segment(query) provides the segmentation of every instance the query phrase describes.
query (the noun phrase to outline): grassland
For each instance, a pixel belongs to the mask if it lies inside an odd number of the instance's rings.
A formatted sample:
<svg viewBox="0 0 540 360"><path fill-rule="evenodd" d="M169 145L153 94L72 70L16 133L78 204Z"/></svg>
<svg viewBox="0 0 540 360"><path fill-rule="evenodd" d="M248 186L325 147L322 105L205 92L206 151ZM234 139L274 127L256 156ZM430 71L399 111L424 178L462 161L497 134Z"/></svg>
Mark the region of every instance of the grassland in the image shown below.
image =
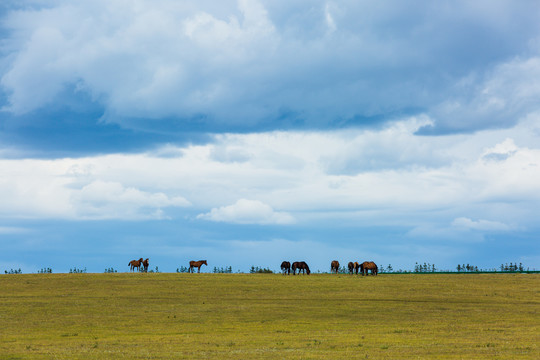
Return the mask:
<svg viewBox="0 0 540 360"><path fill-rule="evenodd" d="M0 359L335 359L362 358L379 359L540 359L540 274L386 275L365 277L342 275L285 276L272 274L32 274L0 276Z"/></svg>

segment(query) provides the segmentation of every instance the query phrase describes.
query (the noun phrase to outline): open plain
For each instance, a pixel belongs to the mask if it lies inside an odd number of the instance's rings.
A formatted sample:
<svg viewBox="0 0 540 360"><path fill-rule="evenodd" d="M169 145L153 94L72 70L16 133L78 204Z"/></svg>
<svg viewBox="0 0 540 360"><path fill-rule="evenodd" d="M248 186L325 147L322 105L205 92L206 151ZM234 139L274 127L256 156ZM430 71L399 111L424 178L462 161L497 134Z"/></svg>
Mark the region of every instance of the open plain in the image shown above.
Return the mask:
<svg viewBox="0 0 540 360"><path fill-rule="evenodd" d="M345 359L416 359L420 358L465 359L540 359L540 274L417 274L366 276L315 274L308 276L285 276L277 274L226 274L122 273L118 274L29 274L0 276L0 358L5 359Z"/></svg>

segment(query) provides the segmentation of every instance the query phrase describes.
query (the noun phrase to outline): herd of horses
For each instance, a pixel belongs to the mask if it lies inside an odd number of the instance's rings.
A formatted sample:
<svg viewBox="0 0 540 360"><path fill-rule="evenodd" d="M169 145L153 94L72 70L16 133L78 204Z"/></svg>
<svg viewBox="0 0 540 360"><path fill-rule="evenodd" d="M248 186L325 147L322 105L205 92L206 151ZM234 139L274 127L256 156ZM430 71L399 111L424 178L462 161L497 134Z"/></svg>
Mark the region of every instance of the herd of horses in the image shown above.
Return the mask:
<svg viewBox="0 0 540 360"><path fill-rule="evenodd" d="M348 269L350 274L354 273L359 274L359 270L362 275L367 275L371 272L371 275L377 275L378 271L377 265L372 261L364 261L363 263L353 262L348 262ZM287 261L283 261L281 264L281 271L285 274L290 275L291 269L294 276L296 272L309 275L311 272L308 265L305 261L299 261L291 263ZM140 258L139 260L133 260L128 263L130 267L130 271L140 271L141 264L143 267L143 271L147 273L149 265L149 259ZM202 265L208 265L206 260L201 260L197 261L189 261L189 272L193 273L196 266L199 274ZM331 273L339 273L340 265L339 261L335 260L331 262Z"/></svg>
<svg viewBox="0 0 540 360"><path fill-rule="evenodd" d="M348 262L348 269L350 274L356 273L357 275L359 272L363 275L367 275L371 272L371 275L377 275L378 271L377 265L372 261L364 261L363 263L353 262ZM285 274L291 274L291 268L294 276L298 268L298 275L300 272L310 274L309 268L306 262L303 261L299 262L294 262L291 267L291 263L287 261L283 261L281 265L281 271ZM338 260L331 261L331 268L330 266L331 273L338 273L340 268L340 264Z"/></svg>

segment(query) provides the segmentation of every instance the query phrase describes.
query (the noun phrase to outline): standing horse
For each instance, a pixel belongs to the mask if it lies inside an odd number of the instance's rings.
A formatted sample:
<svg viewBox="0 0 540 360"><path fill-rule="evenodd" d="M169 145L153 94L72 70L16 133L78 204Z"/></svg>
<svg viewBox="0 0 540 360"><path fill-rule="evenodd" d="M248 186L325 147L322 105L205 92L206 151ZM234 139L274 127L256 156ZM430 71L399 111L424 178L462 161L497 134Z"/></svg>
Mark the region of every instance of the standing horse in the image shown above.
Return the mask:
<svg viewBox="0 0 540 360"><path fill-rule="evenodd" d="M139 272L142 261L143 263L143 258L138 259L140 260L133 260L128 263L128 266L130 266L130 271L134 271L134 270L136 267Z"/></svg>
<svg viewBox="0 0 540 360"><path fill-rule="evenodd" d="M149 262L149 258L145 259L142 263L142 264L144 268L144 272L148 272Z"/></svg>
<svg viewBox="0 0 540 360"><path fill-rule="evenodd" d="M292 267L293 275L297 274L296 273L296 269L300 270L299 271L298 274L300 274L300 272L305 273L308 275L311 273L309 267L306 262L302 261L300 262L294 262L292 265Z"/></svg>
<svg viewBox="0 0 540 360"><path fill-rule="evenodd" d="M337 274L338 274L339 269L340 265L339 261L335 260L331 262L331 273L334 272Z"/></svg>
<svg viewBox="0 0 540 360"><path fill-rule="evenodd" d="M354 269L357 276L361 265L357 262L354 262Z"/></svg>
<svg viewBox="0 0 540 360"><path fill-rule="evenodd" d="M348 264L348 268L349 274L353 274L353 272L355 268L355 264L353 262L349 262Z"/></svg>
<svg viewBox="0 0 540 360"><path fill-rule="evenodd" d="M283 261L281 264L281 269L283 273L289 275L291 271L291 266L290 262L286 261Z"/></svg>
<svg viewBox="0 0 540 360"><path fill-rule="evenodd" d="M365 261L360 265L360 269L362 273L362 275L368 275L368 271L371 271L372 276L373 275L377 275L378 271L378 268L376 264L372 261Z"/></svg>
<svg viewBox="0 0 540 360"><path fill-rule="evenodd" d="M189 272L193 273L194 271L194 267L197 267L198 269L198 273L200 273L200 269L203 264L206 265L207 265L207 261L205 260L201 260L197 261L190 261L189 264L190 265Z"/></svg>

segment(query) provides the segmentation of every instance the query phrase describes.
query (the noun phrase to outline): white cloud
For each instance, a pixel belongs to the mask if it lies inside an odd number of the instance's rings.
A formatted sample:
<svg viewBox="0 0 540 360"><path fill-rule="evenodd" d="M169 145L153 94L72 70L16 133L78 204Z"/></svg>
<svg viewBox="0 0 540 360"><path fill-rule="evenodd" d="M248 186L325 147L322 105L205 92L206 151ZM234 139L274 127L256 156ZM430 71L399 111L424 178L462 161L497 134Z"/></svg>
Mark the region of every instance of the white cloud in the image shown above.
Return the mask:
<svg viewBox="0 0 540 360"><path fill-rule="evenodd" d="M162 218L164 215L162 208L169 207L183 207L191 205L188 201L182 197L169 197L163 193L151 193L142 191L132 187L125 188L121 183L115 182L105 182L100 180L96 180L77 191L73 193L72 201L78 216L86 218L97 219L104 219L117 218L121 219L152 218Z"/></svg>
<svg viewBox="0 0 540 360"><path fill-rule="evenodd" d="M79 219L124 219L161 218L166 217L163 209L171 207L185 207L191 205L186 199L180 196L176 196L157 191L143 191L134 186L126 186L121 182L98 179L95 174L105 158L44 160L29 159L20 161L16 160L0 160L4 176L0 180L0 195L3 200L0 206L0 214L7 218L56 218ZM121 181L128 182L128 178L122 178Z"/></svg>
<svg viewBox="0 0 540 360"><path fill-rule="evenodd" d="M198 215L196 218L211 221L244 224L256 224L267 225L271 224L278 225L291 224L295 222L295 219L289 214L285 212L276 212L268 205L262 202L254 200L241 199L232 205L212 209L209 213Z"/></svg>
<svg viewBox="0 0 540 360"><path fill-rule="evenodd" d="M487 231L507 231L512 229L511 227L501 222L484 220L472 220L465 217L455 218L452 224L455 228L456 227L474 230Z"/></svg>

